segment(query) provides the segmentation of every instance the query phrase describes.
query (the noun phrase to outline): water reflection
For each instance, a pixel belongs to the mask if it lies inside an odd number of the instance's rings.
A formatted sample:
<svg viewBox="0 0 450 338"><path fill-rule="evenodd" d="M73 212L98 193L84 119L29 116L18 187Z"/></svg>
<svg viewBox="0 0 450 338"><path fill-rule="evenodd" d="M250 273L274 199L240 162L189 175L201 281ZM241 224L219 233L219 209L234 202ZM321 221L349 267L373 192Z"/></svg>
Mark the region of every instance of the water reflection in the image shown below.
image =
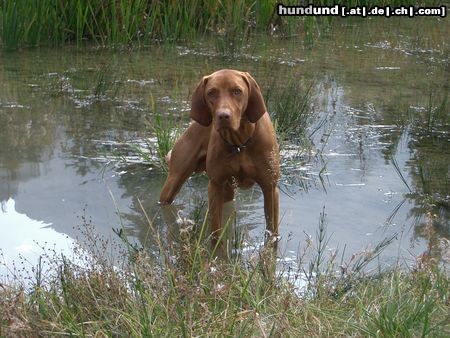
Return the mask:
<svg viewBox="0 0 450 338"><path fill-rule="evenodd" d="M50 223L32 219L27 215L16 210L16 202L11 198L1 203L0 222L0 231L8 236L0 236L0 277L11 276L20 271L14 271L14 268L21 270L20 264L29 264L24 268L31 268L35 266L40 256L44 254L45 250L49 250L58 254L62 253L68 256L72 256L73 241L69 236L57 232L52 228Z"/></svg>

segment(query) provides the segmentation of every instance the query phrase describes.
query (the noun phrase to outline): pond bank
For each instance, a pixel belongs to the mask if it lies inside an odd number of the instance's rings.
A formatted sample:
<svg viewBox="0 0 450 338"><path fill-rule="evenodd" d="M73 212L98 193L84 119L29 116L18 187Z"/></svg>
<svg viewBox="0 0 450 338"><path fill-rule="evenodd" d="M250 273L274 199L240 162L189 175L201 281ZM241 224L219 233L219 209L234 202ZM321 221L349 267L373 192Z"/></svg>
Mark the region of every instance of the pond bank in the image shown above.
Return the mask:
<svg viewBox="0 0 450 338"><path fill-rule="evenodd" d="M422 336L445 337L450 334L449 307L450 303L450 280L448 272L443 270L431 260L419 259L413 269L406 271L398 268L378 273L363 274L355 269L341 270L329 257L321 261L319 270L315 269L319 252L314 248L309 264L312 269L306 280L303 271L270 272L270 254L263 249L253 252L244 260L211 260L207 251L198 246L188 245L163 261L145 251L129 251L129 264L119 270L97 253L91 251L82 267L61 256L49 261L54 270L52 277L40 274L38 268L26 288L16 284L0 284L0 336L17 336L80 335L101 337L110 336L249 336L254 337L283 336L305 336L312 337L335 336ZM299 278L304 280L299 293Z"/></svg>

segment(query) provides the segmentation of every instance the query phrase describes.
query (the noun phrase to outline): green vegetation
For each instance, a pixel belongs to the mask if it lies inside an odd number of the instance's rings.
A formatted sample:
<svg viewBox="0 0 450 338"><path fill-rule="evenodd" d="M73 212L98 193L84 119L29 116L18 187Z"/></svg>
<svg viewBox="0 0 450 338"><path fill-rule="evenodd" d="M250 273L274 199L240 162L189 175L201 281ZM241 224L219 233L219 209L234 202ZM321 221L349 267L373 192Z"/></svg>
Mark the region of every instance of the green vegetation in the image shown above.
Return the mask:
<svg viewBox="0 0 450 338"><path fill-rule="evenodd" d="M72 1L52 0L38 0L34 1L22 0L0 0L0 45L7 49L48 45L56 46L74 42L80 44L84 41L91 41L101 46L125 47L132 45L142 46L157 42L163 42L195 38L207 34L214 34L224 38L218 40L220 47L228 50L230 43L246 39L251 32L270 32L277 35L287 36L304 34L306 40L310 42L318 27L323 25L326 27L331 19L326 17L321 18L317 17L279 17L275 10L276 0L257 1L245 0L226 2L207 0L172 1L168 0L155 1L133 0L76 0ZM347 6L402 5L436 5L438 1L430 0L421 2L413 1L383 0L370 1L365 0L335 1L323 0L314 4L324 6L339 3ZM284 1L285 5L298 5L298 1Z"/></svg>
<svg viewBox="0 0 450 338"><path fill-rule="evenodd" d="M284 142L295 143L304 143L308 137L305 134L312 113L311 108L313 96L314 95L313 88L314 83L311 83L305 87L302 82L292 78L288 78L287 83L274 83L268 86L264 95L268 108L274 123L281 146Z"/></svg>
<svg viewBox="0 0 450 338"><path fill-rule="evenodd" d="M375 248L355 255L349 263L337 262L337 253L328 254L325 216L323 213L315 242L308 236L298 262L307 270L273 272L272 250L265 248L256 249L248 255L224 260L212 259L211 253L203 245L204 225L182 224L180 241L168 249L158 235L153 236L162 256L153 256L147 248L137 248L129 244L122 230L117 232L127 246L116 253L116 262L122 257L126 261L119 269L103 255L111 243L99 241L91 224L84 224L92 242L87 252L79 248L74 251L78 263L56 255L46 263L40 262L27 284L22 286L18 279L0 287L0 336L58 335L105 336L256 336L260 337L277 336L387 336L448 336L450 332L449 308L450 294L450 279L448 274L430 261L421 261L409 271L397 269L380 273L364 274L361 269L374 260L391 239L386 240ZM44 265L54 273L43 273Z"/></svg>
<svg viewBox="0 0 450 338"><path fill-rule="evenodd" d="M153 147L149 142L148 146L151 153L154 153L155 160L150 162L160 169L166 172L168 171L166 156L172 148L182 132L182 127L179 121L177 125L177 123L173 116L162 116L161 112L156 107L153 99L152 102L153 123L151 127L156 138L156 142Z"/></svg>
<svg viewBox="0 0 450 338"><path fill-rule="evenodd" d="M188 1L98 0L77 0L73 1L45 0L34 1L22 0L13 1L1 0L0 5L0 36L2 45L10 50L23 46L36 46L46 44L59 45L75 41L79 44L86 40L93 41L99 45L118 46L125 46L129 44L148 44L155 41L170 41L188 38L192 39L209 31L225 33L231 29L240 33L248 29L251 20L257 20L259 28L266 27L272 13L267 7L273 1L257 6L253 1L243 0L231 3L193 0ZM261 17L256 11L261 8L261 13L266 17Z"/></svg>

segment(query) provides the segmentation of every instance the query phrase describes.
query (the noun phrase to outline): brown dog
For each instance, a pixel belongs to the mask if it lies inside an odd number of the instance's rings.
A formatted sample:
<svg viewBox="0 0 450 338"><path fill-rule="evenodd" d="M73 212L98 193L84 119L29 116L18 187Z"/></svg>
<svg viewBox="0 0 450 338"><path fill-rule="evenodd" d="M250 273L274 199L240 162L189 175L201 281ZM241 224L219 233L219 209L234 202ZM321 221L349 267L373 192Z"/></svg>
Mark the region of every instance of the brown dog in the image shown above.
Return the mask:
<svg viewBox="0 0 450 338"><path fill-rule="evenodd" d="M194 120L177 141L168 156L169 173L160 196L160 204L171 204L183 184L193 172L200 172L205 170L209 178L208 195L211 225L215 240L220 235L223 205L234 198L234 189L236 185L243 188L249 188L256 182L261 187L264 197L264 208L267 228L273 236L278 234L279 195L277 185L279 174L279 154L275 133L258 84L248 73L225 69L203 77L192 95L191 118Z"/></svg>

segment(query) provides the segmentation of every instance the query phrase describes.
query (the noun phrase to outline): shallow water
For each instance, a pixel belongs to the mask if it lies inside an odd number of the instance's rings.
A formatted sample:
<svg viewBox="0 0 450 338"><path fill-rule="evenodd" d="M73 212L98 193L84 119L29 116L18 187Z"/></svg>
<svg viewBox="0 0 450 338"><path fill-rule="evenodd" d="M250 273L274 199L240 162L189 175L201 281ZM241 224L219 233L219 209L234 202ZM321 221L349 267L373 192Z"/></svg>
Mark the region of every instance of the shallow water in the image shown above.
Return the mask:
<svg viewBox="0 0 450 338"><path fill-rule="evenodd" d="M250 71L263 89L295 80L314 87L306 135L311 135L311 144L284 145L281 190L281 251L291 258L304 248L309 237L317 231L320 214L325 210L330 252L339 249L347 258L374 247L384 238L397 234L397 240L383 252L379 261L384 265L400 263L413 264L418 254L444 261L449 259L449 198L450 160L448 103L444 104L449 91L449 45L450 27L449 20L418 18L404 20L380 19L338 22L336 28L316 40L313 46L306 46L300 38L259 38L235 49L238 53L224 55L218 51L218 41L200 41L191 45L151 47L137 51L115 51L93 48L32 49L0 54L0 195L1 207L0 218L2 261L9 266L15 261L26 259L31 266L46 245L61 251L81 241L83 224L91 222L99 235L106 238L116 237L112 229L123 227L133 242L146 243L149 228L140 204L164 235L168 230L157 202L166 174L147 163L133 151L134 147L145 147L148 139L152 145L153 107L170 116L182 116L181 123L187 124L191 91L201 76L223 67ZM240 192L235 204L238 212L236 226L251 245L259 243L264 231L262 197L259 188ZM175 202L181 217L190 217L195 209L205 201L207 180L204 176L197 176L188 181ZM0 274L5 275L8 268L2 265Z"/></svg>

